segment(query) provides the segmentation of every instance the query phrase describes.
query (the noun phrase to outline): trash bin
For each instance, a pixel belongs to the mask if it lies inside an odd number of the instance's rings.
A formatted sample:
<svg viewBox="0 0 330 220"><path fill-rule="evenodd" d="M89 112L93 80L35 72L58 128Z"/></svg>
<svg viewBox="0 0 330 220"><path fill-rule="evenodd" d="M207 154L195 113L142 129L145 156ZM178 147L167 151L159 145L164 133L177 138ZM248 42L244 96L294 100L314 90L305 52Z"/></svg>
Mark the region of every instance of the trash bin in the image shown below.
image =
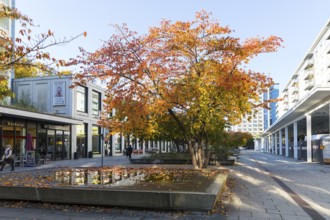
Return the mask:
<svg viewBox="0 0 330 220"><path fill-rule="evenodd" d="M78 159L78 153L76 152L74 152L74 159Z"/></svg>
<svg viewBox="0 0 330 220"><path fill-rule="evenodd" d="M93 158L93 152L91 151L89 151L88 156L88 158Z"/></svg>

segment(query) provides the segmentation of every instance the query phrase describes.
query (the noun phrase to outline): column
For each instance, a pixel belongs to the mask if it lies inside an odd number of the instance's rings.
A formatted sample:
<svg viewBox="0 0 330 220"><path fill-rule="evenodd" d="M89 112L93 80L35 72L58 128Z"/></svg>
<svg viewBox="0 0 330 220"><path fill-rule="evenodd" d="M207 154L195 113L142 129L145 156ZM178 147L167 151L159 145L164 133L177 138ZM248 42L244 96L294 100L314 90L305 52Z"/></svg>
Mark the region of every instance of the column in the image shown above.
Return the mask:
<svg viewBox="0 0 330 220"><path fill-rule="evenodd" d="M277 136L278 138L278 133L276 130L274 134L275 143L274 148L275 146L274 152L277 156L278 153L278 140Z"/></svg>
<svg viewBox="0 0 330 220"><path fill-rule="evenodd" d="M145 154L146 142L144 139L142 142L142 154Z"/></svg>
<svg viewBox="0 0 330 220"><path fill-rule="evenodd" d="M293 123L293 127L294 143L294 159L298 159L298 129L297 122L295 122Z"/></svg>
<svg viewBox="0 0 330 220"><path fill-rule="evenodd" d="M271 150L272 154L275 154L275 137L274 139L275 135L274 133L272 134L271 135Z"/></svg>
<svg viewBox="0 0 330 220"><path fill-rule="evenodd" d="M307 138L307 162L312 162L312 143L311 139L312 135L311 128L311 116L310 114L306 116L306 122Z"/></svg>
<svg viewBox="0 0 330 220"><path fill-rule="evenodd" d="M267 138L266 143L267 141L267 152L270 153L271 144L270 143L270 135L268 135Z"/></svg>
<svg viewBox="0 0 330 220"><path fill-rule="evenodd" d="M289 157L289 143L288 130L288 126L286 126L285 129L285 156L288 157Z"/></svg>
<svg viewBox="0 0 330 220"><path fill-rule="evenodd" d="M280 129L279 132L279 154L282 155L282 129Z"/></svg>

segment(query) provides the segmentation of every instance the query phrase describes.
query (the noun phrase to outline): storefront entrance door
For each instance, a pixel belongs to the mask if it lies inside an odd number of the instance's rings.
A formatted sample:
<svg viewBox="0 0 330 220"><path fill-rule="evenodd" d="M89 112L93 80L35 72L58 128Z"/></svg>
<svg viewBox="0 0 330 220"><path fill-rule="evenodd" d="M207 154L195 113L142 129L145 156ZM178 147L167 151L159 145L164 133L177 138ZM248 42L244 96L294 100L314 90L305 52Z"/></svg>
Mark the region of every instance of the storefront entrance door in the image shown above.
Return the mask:
<svg viewBox="0 0 330 220"><path fill-rule="evenodd" d="M55 160L62 160L64 159L64 155L63 140L63 131L56 131L56 143L55 147L56 145L55 154Z"/></svg>
<svg viewBox="0 0 330 220"><path fill-rule="evenodd" d="M55 160L55 153L54 149L55 145L55 130L47 130L47 157L51 159L49 160Z"/></svg>

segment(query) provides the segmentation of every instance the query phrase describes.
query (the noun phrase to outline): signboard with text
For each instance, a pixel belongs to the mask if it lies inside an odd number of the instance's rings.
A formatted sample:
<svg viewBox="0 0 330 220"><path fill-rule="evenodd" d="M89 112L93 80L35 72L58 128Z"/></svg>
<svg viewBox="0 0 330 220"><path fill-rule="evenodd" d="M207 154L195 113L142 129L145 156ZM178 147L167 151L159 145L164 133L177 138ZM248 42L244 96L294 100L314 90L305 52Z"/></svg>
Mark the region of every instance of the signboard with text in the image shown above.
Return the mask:
<svg viewBox="0 0 330 220"><path fill-rule="evenodd" d="M26 161L25 166L35 166L35 151L26 151Z"/></svg>

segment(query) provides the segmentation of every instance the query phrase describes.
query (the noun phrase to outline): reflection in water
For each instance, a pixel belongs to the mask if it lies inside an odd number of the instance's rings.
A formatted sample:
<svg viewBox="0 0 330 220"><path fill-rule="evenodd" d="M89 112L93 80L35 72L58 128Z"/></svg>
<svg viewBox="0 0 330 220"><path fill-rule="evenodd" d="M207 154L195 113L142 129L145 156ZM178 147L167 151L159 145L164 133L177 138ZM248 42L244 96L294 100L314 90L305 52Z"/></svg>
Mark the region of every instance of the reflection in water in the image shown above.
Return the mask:
<svg viewBox="0 0 330 220"><path fill-rule="evenodd" d="M103 171L101 170L75 169L72 169L70 170L61 170L55 171L55 181L62 185L69 186L104 186L102 187L111 186L128 186L133 185L144 180L145 175L138 171L134 171L124 170L126 171L108 170Z"/></svg>

